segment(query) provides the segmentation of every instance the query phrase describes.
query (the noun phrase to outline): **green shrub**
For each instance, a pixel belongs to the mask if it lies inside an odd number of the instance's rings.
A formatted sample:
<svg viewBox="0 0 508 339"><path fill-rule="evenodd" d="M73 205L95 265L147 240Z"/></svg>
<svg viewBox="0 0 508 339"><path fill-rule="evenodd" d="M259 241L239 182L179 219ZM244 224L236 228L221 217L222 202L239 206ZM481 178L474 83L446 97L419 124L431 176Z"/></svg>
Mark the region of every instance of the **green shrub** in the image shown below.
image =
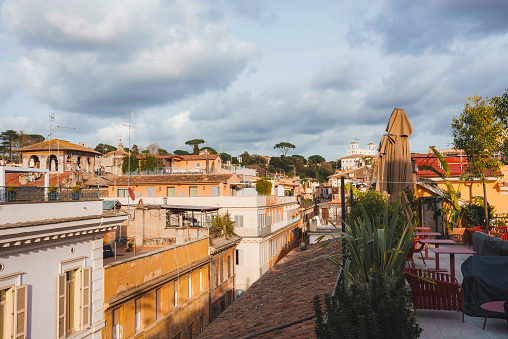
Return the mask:
<svg viewBox="0 0 508 339"><path fill-rule="evenodd" d="M377 272L373 272L372 278L368 283L354 284L348 288L342 283L338 284L333 298L325 294L325 313L328 319L325 323L319 297L315 295L314 308L316 316L315 331L317 338L349 338L353 339L388 338L401 338L405 339L418 338L422 330L419 326L414 315L409 306L410 298L404 287L404 277L390 277Z"/></svg>
<svg viewBox="0 0 508 339"><path fill-rule="evenodd" d="M394 243L397 242L400 237L405 225L407 221L402 209L397 207L397 202L387 202L383 195L379 192L372 190L364 192L358 191L357 194L357 198L354 202L346 217L346 224L352 224L356 221L363 218L362 206L365 210L370 220L378 219L380 216L384 215L386 205L388 204L388 223L390 223L394 212L396 208L398 209L398 213L396 215L398 219L396 226L394 237ZM380 227L385 227L383 218L380 222Z"/></svg>
<svg viewBox="0 0 508 339"><path fill-rule="evenodd" d="M269 195L271 194L272 184L270 181L264 179L260 179L256 181L256 191L257 191L259 195Z"/></svg>
<svg viewBox="0 0 508 339"><path fill-rule="evenodd" d="M485 226L485 219L484 200L482 196L476 196L472 198L472 203L468 203L465 208L465 212L468 219L470 223L469 227L480 226ZM488 213L489 221L492 221L494 218L494 207L488 203Z"/></svg>
<svg viewBox="0 0 508 339"><path fill-rule="evenodd" d="M214 217L211 222L210 233L210 234L227 235L225 236L233 235L234 233L234 221L231 219L231 215L229 213L225 213L225 214Z"/></svg>

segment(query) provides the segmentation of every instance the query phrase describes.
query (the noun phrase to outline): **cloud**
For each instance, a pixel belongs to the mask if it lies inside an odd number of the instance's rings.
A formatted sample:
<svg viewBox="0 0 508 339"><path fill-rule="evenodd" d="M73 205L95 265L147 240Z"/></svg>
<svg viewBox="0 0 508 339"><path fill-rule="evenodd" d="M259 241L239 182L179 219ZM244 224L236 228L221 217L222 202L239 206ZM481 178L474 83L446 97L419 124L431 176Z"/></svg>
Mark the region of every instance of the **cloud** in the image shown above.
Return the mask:
<svg viewBox="0 0 508 339"><path fill-rule="evenodd" d="M247 18L255 20L262 23L273 23L276 19L276 15L270 11L268 3L266 0L236 1L234 0L230 3L234 13Z"/></svg>
<svg viewBox="0 0 508 339"><path fill-rule="evenodd" d="M341 91L351 91L357 89L368 74L368 66L354 61L349 58L342 58L342 59L329 66L322 69L319 73L315 75L311 82L314 87L324 89L329 89Z"/></svg>
<svg viewBox="0 0 508 339"><path fill-rule="evenodd" d="M391 53L416 55L423 52L438 53L453 51L455 43L466 40L479 40L488 36L504 34L508 32L508 22L506 18L508 11L508 2L501 0L488 0L479 2L474 0L450 0L442 1L438 0L426 1L386 0L375 6L376 12L369 11L367 15L361 16L360 11L356 12L356 20L351 22L348 34L348 39L352 46L372 41L372 35L380 36L384 52Z"/></svg>
<svg viewBox="0 0 508 339"><path fill-rule="evenodd" d="M6 28L14 37L23 55L19 60L19 73L24 75L24 83L31 91L33 96L57 109L94 115L116 115L174 102L183 98L207 92L226 89L239 77L257 51L253 44L237 40L228 33L227 22L211 12L209 4L203 1L190 3L184 0L140 5L135 1L107 1L91 6L87 3L63 1L48 2L31 0L9 1L2 3L2 19Z"/></svg>

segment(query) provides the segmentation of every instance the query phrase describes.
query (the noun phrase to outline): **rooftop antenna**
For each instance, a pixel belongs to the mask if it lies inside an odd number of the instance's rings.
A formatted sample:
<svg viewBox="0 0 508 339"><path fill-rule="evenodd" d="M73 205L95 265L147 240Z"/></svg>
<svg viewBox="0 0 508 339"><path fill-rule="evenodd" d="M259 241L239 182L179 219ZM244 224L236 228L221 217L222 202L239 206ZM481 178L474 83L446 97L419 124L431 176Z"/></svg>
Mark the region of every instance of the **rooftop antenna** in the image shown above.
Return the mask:
<svg viewBox="0 0 508 339"><path fill-rule="evenodd" d="M59 142L60 144L59 134L59 130L60 128L71 129L75 130L76 129L71 127L57 126L57 141L58 139L57 148L57 165L58 163L58 159L60 155ZM59 186L59 177L60 169L57 168L57 186ZM65 157L62 159L64 164L63 165L65 166ZM64 169L65 171L65 167L62 167Z"/></svg>
<svg viewBox="0 0 508 339"><path fill-rule="evenodd" d="M48 146L48 168L50 172L51 169L51 145L52 127L52 123L55 119L55 113L51 112L50 114L49 112L49 127ZM49 177L49 172L48 174Z"/></svg>
<svg viewBox="0 0 508 339"><path fill-rule="evenodd" d="M132 154L130 137L131 121L133 116L137 116L133 113L130 113L129 119L129 123L128 125L124 124L121 125L126 126L128 126L128 142L129 146L128 173L128 189L127 187L128 191L130 187L130 182L131 162L131 156ZM127 195L128 215L128 227L129 229L130 221L130 197L129 190ZM121 237L121 227L120 229L120 239Z"/></svg>

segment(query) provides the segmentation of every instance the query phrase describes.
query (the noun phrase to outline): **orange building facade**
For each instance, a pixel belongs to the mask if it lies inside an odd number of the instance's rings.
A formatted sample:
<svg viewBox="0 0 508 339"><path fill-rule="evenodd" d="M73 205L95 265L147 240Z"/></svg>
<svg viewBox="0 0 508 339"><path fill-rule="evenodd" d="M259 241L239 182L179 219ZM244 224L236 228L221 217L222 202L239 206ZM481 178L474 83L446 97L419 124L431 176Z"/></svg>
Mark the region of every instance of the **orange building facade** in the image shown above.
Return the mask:
<svg viewBox="0 0 508 339"><path fill-rule="evenodd" d="M172 175L148 175L122 176L110 182L108 189L108 195L110 198L119 197L127 197L129 186L137 196L144 197L200 197L223 196L236 196L235 184L240 183L240 178L235 174L174 174Z"/></svg>
<svg viewBox="0 0 508 339"><path fill-rule="evenodd" d="M208 237L161 249L104 266L104 297L105 303L104 308L106 323L102 337L108 339L129 338L192 338L199 334L209 322L210 278L210 257L208 253Z"/></svg>

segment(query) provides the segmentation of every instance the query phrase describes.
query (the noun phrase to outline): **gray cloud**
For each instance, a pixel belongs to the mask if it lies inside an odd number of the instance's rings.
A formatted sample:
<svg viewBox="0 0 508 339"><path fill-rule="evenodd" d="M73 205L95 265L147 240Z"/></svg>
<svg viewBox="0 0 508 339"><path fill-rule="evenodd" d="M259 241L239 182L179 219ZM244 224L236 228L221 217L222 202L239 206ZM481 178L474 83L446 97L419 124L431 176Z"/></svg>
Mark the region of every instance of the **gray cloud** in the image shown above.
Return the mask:
<svg viewBox="0 0 508 339"><path fill-rule="evenodd" d="M230 86L246 68L249 61L256 53L255 45L234 39L227 31L227 24L219 14L211 12L207 2L197 2L190 7L186 1L163 2L159 5L135 6L138 2L104 2L90 10L89 4L60 1L48 3L24 0L26 1L5 1L2 6L2 20L9 31L16 39L24 55L20 60L19 73L24 75L25 84L37 99L61 110L97 115L110 114L114 115L164 104L211 90L223 90Z"/></svg>
<svg viewBox="0 0 508 339"><path fill-rule="evenodd" d="M260 0L238 1L234 0L230 3L234 13L235 13L241 16L258 21L262 23L273 23L276 19L276 15L270 11L268 3L266 0Z"/></svg>
<svg viewBox="0 0 508 339"><path fill-rule="evenodd" d="M455 43L463 39L474 40L482 39L487 36L503 34L508 32L508 22L506 18L508 14L508 2L501 0L488 0L484 1L466 0L427 1L419 2L400 0L386 0L379 7L378 12L363 18L351 25L348 35L349 42L354 45L371 40L371 34L380 36L386 53L418 54L424 52L449 52L453 50Z"/></svg>
<svg viewBox="0 0 508 339"><path fill-rule="evenodd" d="M361 83L366 77L368 73L368 66L355 62L348 58L343 58L334 64L324 68L317 74L314 77L311 81L312 85L316 88L337 90L340 91L352 91L359 87Z"/></svg>

